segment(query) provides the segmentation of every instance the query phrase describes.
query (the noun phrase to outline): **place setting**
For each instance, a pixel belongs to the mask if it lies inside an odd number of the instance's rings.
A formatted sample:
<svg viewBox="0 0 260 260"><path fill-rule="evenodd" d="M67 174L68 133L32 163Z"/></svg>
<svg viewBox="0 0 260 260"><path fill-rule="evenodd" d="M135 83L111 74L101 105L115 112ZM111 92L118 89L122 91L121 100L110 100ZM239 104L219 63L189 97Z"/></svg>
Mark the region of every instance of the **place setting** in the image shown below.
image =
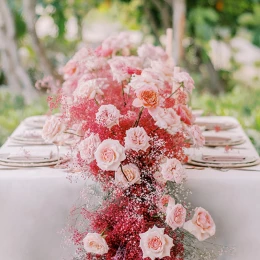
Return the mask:
<svg viewBox="0 0 260 260"><path fill-rule="evenodd" d="M214 130L217 132L223 130L227 130L235 128L239 126L239 123L234 118L225 116L220 117L218 116L203 116L201 117L196 117L195 124L201 127L205 127L205 130Z"/></svg>
<svg viewBox="0 0 260 260"><path fill-rule="evenodd" d="M217 147L236 146L242 144L246 141L244 136L240 135L242 134L231 133L227 131L222 131L218 132L214 131L205 131L201 134L204 136L205 140L205 146L213 147Z"/></svg>
<svg viewBox="0 0 260 260"><path fill-rule="evenodd" d="M47 118L47 116L45 115L37 115L39 116L34 116L26 118L23 122L27 127L33 128L37 128L42 129Z"/></svg>
<svg viewBox="0 0 260 260"><path fill-rule="evenodd" d="M6 152L0 154L0 166L11 167L40 167L56 165L61 159L60 155L52 150L44 151L32 150L34 149L28 150L24 148L22 146L21 148L15 151Z"/></svg>

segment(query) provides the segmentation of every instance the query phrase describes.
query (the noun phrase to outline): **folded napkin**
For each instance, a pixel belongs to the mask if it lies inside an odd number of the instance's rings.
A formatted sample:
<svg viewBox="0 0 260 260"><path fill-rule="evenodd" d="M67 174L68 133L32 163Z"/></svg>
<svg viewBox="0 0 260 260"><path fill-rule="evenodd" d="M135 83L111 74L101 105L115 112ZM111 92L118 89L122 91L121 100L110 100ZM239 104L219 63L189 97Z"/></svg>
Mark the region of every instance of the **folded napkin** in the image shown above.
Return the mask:
<svg viewBox="0 0 260 260"><path fill-rule="evenodd" d="M227 141L231 141L231 138L230 137L218 136L203 136L205 137L205 141L208 142L212 142L210 141L215 142L220 142Z"/></svg>

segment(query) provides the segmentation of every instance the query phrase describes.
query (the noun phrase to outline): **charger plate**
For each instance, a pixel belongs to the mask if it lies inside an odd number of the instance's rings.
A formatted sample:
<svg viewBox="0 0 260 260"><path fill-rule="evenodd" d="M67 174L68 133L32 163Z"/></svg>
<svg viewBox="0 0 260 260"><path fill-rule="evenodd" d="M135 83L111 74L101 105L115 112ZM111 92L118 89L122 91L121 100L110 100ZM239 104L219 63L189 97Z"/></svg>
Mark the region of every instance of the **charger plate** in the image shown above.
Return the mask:
<svg viewBox="0 0 260 260"><path fill-rule="evenodd" d="M243 164L244 163L238 164L215 164L205 163L201 163L189 160L187 163L191 165L203 167L216 168L242 168L246 167L255 166L260 164L260 160L259 159L254 162ZM260 173L260 170L259 171Z"/></svg>
<svg viewBox="0 0 260 260"><path fill-rule="evenodd" d="M57 161L42 163L8 163L0 161L0 165L2 166L15 167L20 167L18 168L27 167L25 168L32 167L43 167L56 165L59 162Z"/></svg>
<svg viewBox="0 0 260 260"><path fill-rule="evenodd" d="M258 158L254 156L248 156L244 155L244 157L241 161L235 160L236 159L232 160L231 159L228 161L222 160L224 161L216 160L204 160L202 157L202 155L195 155L197 156L193 156L189 159L192 161L205 164L228 164L232 163L233 164L250 163L255 162ZM239 156L240 156L240 154L236 154ZM220 155L216 155L216 157L218 156ZM225 157L225 155L222 156ZM243 155L241 155L242 156L243 158ZM214 156L213 154L212 156ZM236 156L235 154L234 156Z"/></svg>
<svg viewBox="0 0 260 260"><path fill-rule="evenodd" d="M45 156L47 157L41 156L31 156L27 158L26 158L23 156L18 156L20 155L10 157L10 155L0 156L0 163L9 163L28 164L49 163L56 162L58 161L58 157L57 156L53 156L52 158Z"/></svg>

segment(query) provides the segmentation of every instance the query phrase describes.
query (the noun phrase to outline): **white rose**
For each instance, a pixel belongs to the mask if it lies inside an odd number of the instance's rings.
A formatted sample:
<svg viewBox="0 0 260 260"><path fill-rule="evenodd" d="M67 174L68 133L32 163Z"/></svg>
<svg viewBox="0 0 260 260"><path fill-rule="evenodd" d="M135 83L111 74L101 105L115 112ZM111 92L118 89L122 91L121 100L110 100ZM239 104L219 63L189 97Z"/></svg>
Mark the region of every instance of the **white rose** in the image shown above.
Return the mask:
<svg viewBox="0 0 260 260"><path fill-rule="evenodd" d="M66 128L65 124L60 120L62 119L56 116L51 116L47 118L43 127L42 134L42 138L47 142L53 143L54 142L58 142L62 139L63 139L62 137Z"/></svg>
<svg viewBox="0 0 260 260"><path fill-rule="evenodd" d="M95 153L94 153L97 164L100 169L108 171L116 171L118 168L121 162L122 161L126 159L124 148L119 142L119 141L111 139L106 139L99 145Z"/></svg>
<svg viewBox="0 0 260 260"><path fill-rule="evenodd" d="M101 89L102 84L96 79L89 80L85 80L84 76L79 80L78 85L73 94L75 101L77 101L83 98L93 99L95 98L97 94L102 95L104 94L102 90Z"/></svg>
<svg viewBox="0 0 260 260"><path fill-rule="evenodd" d="M172 238L165 234L164 233L164 228L159 228L155 226L151 229L150 227L147 232L140 234L141 239L140 242L140 246L142 250L143 254L143 258L149 257L153 260L156 258L160 259L166 256L170 256L170 251L173 246L174 246Z"/></svg>
<svg viewBox="0 0 260 260"><path fill-rule="evenodd" d="M103 105L101 106L96 114L96 119L97 123L105 127L110 128L114 126L119 124L120 112L114 105L108 104L110 105Z"/></svg>
<svg viewBox="0 0 260 260"><path fill-rule="evenodd" d="M174 134L179 131L181 127L181 123L180 118L172 108L163 108L159 107L159 108L153 110L149 112L155 121L156 121L155 126L156 124L159 128L164 129L171 134Z"/></svg>
<svg viewBox="0 0 260 260"><path fill-rule="evenodd" d="M181 183L185 176L184 175L184 169L180 161L174 158L171 159L167 158L166 162L162 164L161 165L161 172L164 179L170 181L174 181L177 183Z"/></svg>
<svg viewBox="0 0 260 260"><path fill-rule="evenodd" d="M130 129L126 131L125 144L126 149L131 149L137 152L140 150L146 151L146 150L150 145L149 143L150 139L143 127L141 127L137 126L139 127L130 128Z"/></svg>
<svg viewBox="0 0 260 260"><path fill-rule="evenodd" d="M92 162L95 158L94 154L97 148L101 142L98 134L95 134L91 133L91 135L85 139L80 142L79 146L79 150L81 158L87 162L88 164Z"/></svg>
<svg viewBox="0 0 260 260"><path fill-rule="evenodd" d="M83 240L84 248L88 253L92 253L100 255L106 254L108 252L109 248L105 240L100 234L94 233L88 233L84 239Z"/></svg>
<svg viewBox="0 0 260 260"><path fill-rule="evenodd" d="M116 183L126 188L131 185L135 184L136 183L140 184L140 171L138 167L134 164L131 163L123 166L122 165L122 170L120 167L115 173L115 183ZM123 168L123 173L122 171Z"/></svg>

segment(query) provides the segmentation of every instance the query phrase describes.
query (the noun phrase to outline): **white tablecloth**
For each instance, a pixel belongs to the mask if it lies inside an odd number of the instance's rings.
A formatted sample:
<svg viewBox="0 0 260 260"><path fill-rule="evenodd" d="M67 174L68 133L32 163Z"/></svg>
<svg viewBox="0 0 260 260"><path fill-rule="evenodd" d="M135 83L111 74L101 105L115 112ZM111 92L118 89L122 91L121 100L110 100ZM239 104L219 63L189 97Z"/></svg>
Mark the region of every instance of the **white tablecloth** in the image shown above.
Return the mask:
<svg viewBox="0 0 260 260"><path fill-rule="evenodd" d="M0 170L0 203L1 207L0 220L0 259L9 260L60 260L67 252L62 246L62 236L60 232L66 225L69 212L79 195L85 181L82 180L76 183L71 183L66 179L67 173L62 170L47 168L32 168L34 169ZM223 260L260 260L260 202L260 166L250 167L259 171L230 170L226 172L212 169L196 170L187 170L188 179L187 184L193 193L190 199L194 206L201 206L207 209L212 214L217 226L216 238L212 242L228 246L237 246L236 255L232 256L228 255L219 258ZM246 148L240 151L256 156L256 152L248 139L246 143L240 146ZM19 147L10 147L11 142L7 141L5 145L0 149L0 154L19 149ZM245 135L240 127L229 131ZM36 150L50 149L50 146L27 148ZM20 125L15 133L22 131L24 126Z"/></svg>

